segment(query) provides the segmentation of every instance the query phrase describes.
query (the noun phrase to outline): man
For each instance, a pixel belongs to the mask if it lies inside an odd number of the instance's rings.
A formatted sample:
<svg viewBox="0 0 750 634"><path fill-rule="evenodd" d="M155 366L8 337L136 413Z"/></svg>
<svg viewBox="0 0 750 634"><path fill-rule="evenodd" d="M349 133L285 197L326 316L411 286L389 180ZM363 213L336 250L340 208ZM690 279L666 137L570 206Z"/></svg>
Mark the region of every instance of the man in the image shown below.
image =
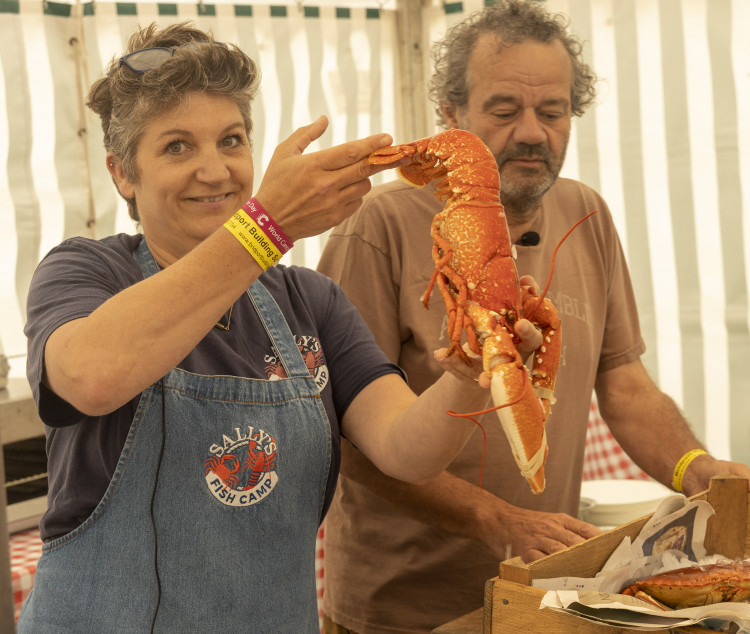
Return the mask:
<svg viewBox="0 0 750 634"><path fill-rule="evenodd" d="M599 195L581 183L559 178L574 116L581 116L594 97L594 75L580 57L581 44L567 32L564 19L548 14L540 3L509 0L488 8L451 29L444 41L437 44L431 93L442 124L477 133L495 155L501 179L501 195L520 272L545 282L555 244L572 224L596 208L599 212L577 228L558 252L549 296L562 318L563 346L555 393L557 401L546 424L549 443L545 492L535 496L516 466L495 414L483 416L487 437L481 489L478 484L484 441L477 432L447 471L429 486L406 486L384 477L350 445L345 448L339 489L326 521L324 611L327 631L359 633L424 632L482 606L484 581L498 574L498 561L514 555L530 561L594 536L599 530L577 519L590 395L595 388L602 413L618 441L641 468L671 487L676 465L691 449L702 448L672 400L656 387L639 359L645 349L625 259L608 208ZM432 186L419 190L398 182L374 188L361 209L332 233L318 267L341 285L365 318L385 353L403 367L417 393L435 381L439 369L431 359L433 349L447 344L442 303L436 293L427 312L419 301L432 272L430 222L443 205L434 199ZM688 496L706 489L714 473L733 473L750 478L750 468L699 454L687 467L680 486Z"/></svg>

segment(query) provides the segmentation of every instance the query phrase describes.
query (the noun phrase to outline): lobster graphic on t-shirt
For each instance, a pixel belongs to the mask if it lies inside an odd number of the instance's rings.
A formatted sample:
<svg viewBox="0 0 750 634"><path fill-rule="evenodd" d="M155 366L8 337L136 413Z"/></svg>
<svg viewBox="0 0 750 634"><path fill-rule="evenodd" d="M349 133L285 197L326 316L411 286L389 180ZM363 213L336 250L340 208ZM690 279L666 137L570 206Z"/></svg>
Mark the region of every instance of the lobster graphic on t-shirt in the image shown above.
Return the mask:
<svg viewBox="0 0 750 634"><path fill-rule="evenodd" d="M298 336L296 339L297 345L308 369L318 388L321 392L325 388L328 382L329 376L321 344L317 338L313 336ZM266 375L269 380L277 380L288 376L274 349L270 354L266 355L264 359L265 363L265 371Z"/></svg>

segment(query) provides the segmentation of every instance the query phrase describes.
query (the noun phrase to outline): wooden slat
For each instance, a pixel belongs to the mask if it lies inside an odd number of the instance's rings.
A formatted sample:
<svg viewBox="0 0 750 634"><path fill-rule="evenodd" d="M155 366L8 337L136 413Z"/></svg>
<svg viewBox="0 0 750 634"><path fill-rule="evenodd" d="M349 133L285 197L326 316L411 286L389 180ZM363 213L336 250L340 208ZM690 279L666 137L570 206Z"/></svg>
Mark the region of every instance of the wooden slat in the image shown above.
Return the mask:
<svg viewBox="0 0 750 634"><path fill-rule="evenodd" d="M748 529L748 480L732 476L716 476L712 480L707 500L716 512L708 521L705 543L708 554L719 554L732 558L744 558L746 554L746 544Z"/></svg>
<svg viewBox="0 0 750 634"><path fill-rule="evenodd" d="M9 533L7 524L4 520L6 511L7 501L4 484L5 478L4 456L2 450L2 435L0 432L0 632L9 633L15 632L15 624L13 598L11 575Z"/></svg>
<svg viewBox="0 0 750 634"><path fill-rule="evenodd" d="M38 497L7 505L7 529L10 534L38 527L41 519L47 509L47 496L40 496Z"/></svg>
<svg viewBox="0 0 750 634"><path fill-rule="evenodd" d="M497 578L492 582L490 595L491 601L490 605L485 607L485 631L494 634L507 634L521 632L545 632L545 634L569 634L573 631L577 634L619 634L626 630L596 623L571 614L547 609L540 610L539 606L546 591L540 589L520 586Z"/></svg>
<svg viewBox="0 0 750 634"><path fill-rule="evenodd" d="M45 432L43 424L38 416L28 383L25 379L11 378L5 389L0 390L0 436L3 444L8 444L37 436L43 436Z"/></svg>

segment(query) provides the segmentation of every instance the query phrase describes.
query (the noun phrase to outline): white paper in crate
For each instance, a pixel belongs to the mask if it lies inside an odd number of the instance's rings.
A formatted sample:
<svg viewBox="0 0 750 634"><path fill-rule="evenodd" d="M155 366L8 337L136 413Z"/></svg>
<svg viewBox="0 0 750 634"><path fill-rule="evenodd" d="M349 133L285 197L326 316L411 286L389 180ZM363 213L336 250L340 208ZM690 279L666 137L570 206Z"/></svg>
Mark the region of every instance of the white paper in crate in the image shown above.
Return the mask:
<svg viewBox="0 0 750 634"><path fill-rule="evenodd" d="M663 501L633 541L627 536L613 552L599 573L593 578L564 577L532 580L532 585L547 590L540 606L572 612L606 623L640 629L688 625L697 623L718 625L730 621L737 624L742 632L750 632L750 604L726 603L666 612L655 609L639 599L618 594L622 588L640 579L659 573L696 564L714 563L726 559L720 556L706 557L704 543L707 521L714 511L706 501L688 501L683 495L673 495Z"/></svg>

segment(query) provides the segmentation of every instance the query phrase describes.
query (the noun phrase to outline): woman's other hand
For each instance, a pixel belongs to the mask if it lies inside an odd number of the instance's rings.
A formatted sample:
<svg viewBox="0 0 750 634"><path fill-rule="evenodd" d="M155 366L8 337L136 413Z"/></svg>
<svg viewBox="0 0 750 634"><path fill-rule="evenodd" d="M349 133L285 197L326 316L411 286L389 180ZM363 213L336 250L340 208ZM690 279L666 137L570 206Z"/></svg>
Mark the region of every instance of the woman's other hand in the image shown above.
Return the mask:
<svg viewBox="0 0 750 634"><path fill-rule="evenodd" d="M483 372L482 357L474 353L469 347L468 343L464 343L462 347L467 356L471 362L470 366L465 363L458 354L452 354L448 357L448 348L442 348L435 350L433 354L434 359L441 365L444 371L465 382L477 382L482 387L487 388L490 384L490 378Z"/></svg>

